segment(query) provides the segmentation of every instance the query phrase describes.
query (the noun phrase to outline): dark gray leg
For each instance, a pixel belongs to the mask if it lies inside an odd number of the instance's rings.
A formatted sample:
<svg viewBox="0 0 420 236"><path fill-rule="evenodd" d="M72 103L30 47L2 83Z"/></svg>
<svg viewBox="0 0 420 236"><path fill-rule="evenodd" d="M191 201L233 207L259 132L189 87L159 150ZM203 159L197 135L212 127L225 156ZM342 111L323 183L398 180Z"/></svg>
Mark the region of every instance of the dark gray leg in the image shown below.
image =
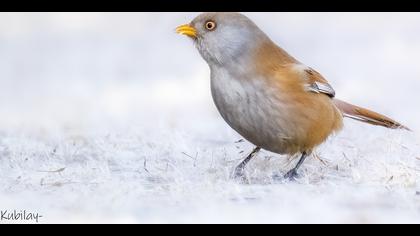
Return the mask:
<svg viewBox="0 0 420 236"><path fill-rule="evenodd" d="M242 178L244 177L244 173L245 167L250 160L262 149L260 147L256 147L240 164L236 167L233 176L233 178Z"/></svg>
<svg viewBox="0 0 420 236"><path fill-rule="evenodd" d="M303 152L301 157L298 162L296 166L284 175L285 180L286 179L293 180L297 178L298 176L297 170L299 169L299 168L303 163L308 155L307 152Z"/></svg>

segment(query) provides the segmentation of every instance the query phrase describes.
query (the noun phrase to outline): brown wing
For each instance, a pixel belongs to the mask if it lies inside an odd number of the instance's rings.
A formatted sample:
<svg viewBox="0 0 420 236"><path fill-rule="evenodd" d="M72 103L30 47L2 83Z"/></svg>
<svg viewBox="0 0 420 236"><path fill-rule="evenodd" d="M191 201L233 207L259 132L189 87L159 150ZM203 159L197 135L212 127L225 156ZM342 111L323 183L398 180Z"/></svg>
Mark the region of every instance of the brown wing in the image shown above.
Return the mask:
<svg viewBox="0 0 420 236"><path fill-rule="evenodd" d="M396 121L386 116L370 110L357 106L353 105L337 99L333 99L333 101L336 106L343 114L343 116L360 121L371 124L385 127L393 129L404 129L408 130L410 129ZM334 90L325 78L323 78L321 74L310 68L305 70L308 80L308 88L313 92L326 94L332 98L336 97L335 96L335 92Z"/></svg>
<svg viewBox="0 0 420 236"><path fill-rule="evenodd" d="M343 116L370 124L382 126L393 129L404 129L409 130L408 128L396 121L388 117L373 111L360 107L356 106L334 98L335 96L335 91L325 78L319 73L311 68L303 66L299 64L293 68L297 69L300 73L301 77L304 81L305 89L309 92L324 94L330 97L335 105L341 112Z"/></svg>

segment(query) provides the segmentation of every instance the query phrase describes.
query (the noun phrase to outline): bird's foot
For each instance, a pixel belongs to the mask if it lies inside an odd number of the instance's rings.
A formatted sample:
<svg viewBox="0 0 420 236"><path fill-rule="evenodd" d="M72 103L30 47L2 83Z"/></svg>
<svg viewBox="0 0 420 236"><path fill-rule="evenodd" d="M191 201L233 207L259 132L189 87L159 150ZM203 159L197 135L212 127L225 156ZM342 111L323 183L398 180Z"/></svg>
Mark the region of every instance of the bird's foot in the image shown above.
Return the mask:
<svg viewBox="0 0 420 236"><path fill-rule="evenodd" d="M278 173L273 175L272 178L272 180L275 182L273 183L278 183L293 182L300 178L300 176L297 172L297 170L293 169L292 169L284 175Z"/></svg>
<svg viewBox="0 0 420 236"><path fill-rule="evenodd" d="M291 170L285 174L283 178L290 181L295 181L298 177L299 179L299 174L298 174L296 169L293 169Z"/></svg>
<svg viewBox="0 0 420 236"><path fill-rule="evenodd" d="M246 177L245 170L244 168L236 167L231 177L233 179L240 182L246 182L247 178Z"/></svg>

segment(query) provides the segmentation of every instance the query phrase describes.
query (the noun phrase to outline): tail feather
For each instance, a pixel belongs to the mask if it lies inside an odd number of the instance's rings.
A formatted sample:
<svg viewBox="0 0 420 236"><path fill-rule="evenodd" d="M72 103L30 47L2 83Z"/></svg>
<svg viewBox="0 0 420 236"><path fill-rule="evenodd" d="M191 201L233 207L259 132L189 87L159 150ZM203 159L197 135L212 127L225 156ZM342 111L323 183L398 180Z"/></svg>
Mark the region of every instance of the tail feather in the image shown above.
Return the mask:
<svg viewBox="0 0 420 236"><path fill-rule="evenodd" d="M393 129L401 129L410 130L410 129L396 121L390 118L370 110L350 104L341 100L335 99L333 100L338 109L342 112L344 117L346 117L367 123Z"/></svg>

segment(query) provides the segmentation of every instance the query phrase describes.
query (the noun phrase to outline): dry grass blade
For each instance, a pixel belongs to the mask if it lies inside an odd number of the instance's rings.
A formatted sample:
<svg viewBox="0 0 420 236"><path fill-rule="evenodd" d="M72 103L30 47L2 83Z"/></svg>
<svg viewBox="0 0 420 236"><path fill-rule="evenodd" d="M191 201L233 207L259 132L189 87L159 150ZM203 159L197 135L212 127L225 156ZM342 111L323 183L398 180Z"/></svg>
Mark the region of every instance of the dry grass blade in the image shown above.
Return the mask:
<svg viewBox="0 0 420 236"><path fill-rule="evenodd" d="M42 170L36 171L38 172L53 173L58 173L62 172L67 168L64 167L56 170L45 170L47 171Z"/></svg>
<svg viewBox="0 0 420 236"><path fill-rule="evenodd" d="M314 154L314 157L318 160L325 166L327 166L327 164L318 154Z"/></svg>

